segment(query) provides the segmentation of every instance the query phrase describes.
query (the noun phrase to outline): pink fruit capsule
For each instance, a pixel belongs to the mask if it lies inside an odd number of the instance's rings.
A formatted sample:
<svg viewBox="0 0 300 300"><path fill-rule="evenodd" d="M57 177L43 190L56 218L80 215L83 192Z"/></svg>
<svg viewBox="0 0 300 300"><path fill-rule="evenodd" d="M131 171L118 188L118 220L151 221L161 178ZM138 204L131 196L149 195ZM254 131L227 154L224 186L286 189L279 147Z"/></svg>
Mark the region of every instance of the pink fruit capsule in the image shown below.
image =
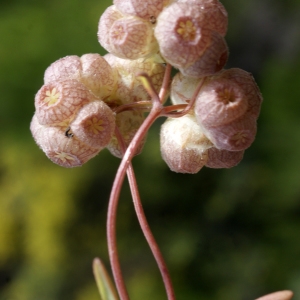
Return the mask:
<svg viewBox="0 0 300 300"><path fill-rule="evenodd" d="M44 125L51 125L63 123L68 122L73 119L76 113L81 107L90 102L97 99L83 84L76 80L72 79L60 81L52 81L42 86L36 95L35 100L35 104L37 117L40 123Z"/></svg>

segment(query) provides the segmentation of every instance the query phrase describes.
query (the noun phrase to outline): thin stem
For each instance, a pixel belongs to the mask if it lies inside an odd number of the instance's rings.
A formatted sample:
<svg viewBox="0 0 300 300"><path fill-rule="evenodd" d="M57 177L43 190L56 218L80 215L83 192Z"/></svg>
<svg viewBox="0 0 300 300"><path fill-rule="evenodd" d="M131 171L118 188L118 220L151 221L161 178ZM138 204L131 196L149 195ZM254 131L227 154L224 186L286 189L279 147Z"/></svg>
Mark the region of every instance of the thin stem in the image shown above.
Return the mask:
<svg viewBox="0 0 300 300"><path fill-rule="evenodd" d="M150 111L152 106L152 101L148 101L150 100L146 101L141 101L125 104L119 106L113 109L113 112L117 114L118 113L125 111L131 110L135 109L134 110L138 109Z"/></svg>
<svg viewBox="0 0 300 300"><path fill-rule="evenodd" d="M156 92L149 77L146 73L142 73L139 75L143 83L145 88L151 97L153 105L151 110L132 140L127 149L123 157L117 172L113 185L109 201L107 217L107 237L109 257L116 286L121 300L129 300L128 293L124 282L118 257L116 235L116 222L118 202L122 185L128 168L131 164L131 161L145 135L156 119L161 116L164 108L162 105L163 100L159 97L165 97L170 80L171 67L168 66L160 96ZM149 228L141 206L137 208L138 219L143 218L142 223L140 220L141 227L152 250L155 254L155 258L159 261L159 267L161 271L169 300L175 300L174 292L168 272L162 256ZM139 195L137 195L137 189L132 193L135 198L138 196L138 202L140 203ZM129 178L134 179L133 174L129 172ZM131 182L136 186L136 183Z"/></svg>
<svg viewBox="0 0 300 300"><path fill-rule="evenodd" d="M163 114L163 116L168 117L172 117L173 114L174 116L174 111L176 114L178 110L182 111L183 110L187 107L187 104L178 104L174 105L171 105L164 107Z"/></svg>
<svg viewBox="0 0 300 300"><path fill-rule="evenodd" d="M137 75L142 82L144 87L149 95L150 95L153 104L156 103L161 105L162 104L159 96L155 90L155 89L152 82L150 77L149 76L146 72L141 72L137 74Z"/></svg>
<svg viewBox="0 0 300 300"><path fill-rule="evenodd" d="M143 209L139 192L135 174L133 168L132 163L130 163L127 170L127 175L131 191L133 202L140 226L155 259L161 274L167 294L168 300L175 300L175 295L173 287L168 269L158 245L152 233ZM115 133L122 152L124 154L126 150L126 146L123 138L118 128L116 128Z"/></svg>
<svg viewBox="0 0 300 300"><path fill-rule="evenodd" d="M165 98L168 93L170 82L172 66L169 64L167 64L163 80L162 87L159 93L159 97L161 101L161 103L163 103Z"/></svg>
<svg viewBox="0 0 300 300"><path fill-rule="evenodd" d="M194 92L192 97L184 109L178 112L174 112L170 113L168 112L169 108L169 107L164 108L163 112L162 113L163 116L173 117L174 118L183 116L188 113L193 106L194 106L197 96L200 91L202 87L206 77L203 77L202 79L197 86Z"/></svg>
<svg viewBox="0 0 300 300"><path fill-rule="evenodd" d="M163 108L159 102L154 102L152 109L132 140L125 153L118 169L113 185L109 201L107 217L107 237L109 257L116 286L121 300L129 300L128 293L123 279L120 265L118 257L116 235L116 225L117 209L119 197L122 185L125 177L126 171L139 145L153 123L160 114Z"/></svg>
<svg viewBox="0 0 300 300"><path fill-rule="evenodd" d="M118 257L117 245L116 236L116 224L117 210L119 195L110 199L108 208L107 217L107 237L108 247L110 262L116 287L121 300L129 300L128 293L124 281ZM122 187L123 181L117 181L115 180L113 188L119 191Z"/></svg>
<svg viewBox="0 0 300 300"><path fill-rule="evenodd" d="M155 259L161 274L167 294L168 300L175 300L175 295L174 290L168 269L158 245L152 233L146 218L142 205L137 185L136 179L132 165L130 164L127 171L127 174L130 185L134 205L137 216L143 233L147 241L150 248Z"/></svg>

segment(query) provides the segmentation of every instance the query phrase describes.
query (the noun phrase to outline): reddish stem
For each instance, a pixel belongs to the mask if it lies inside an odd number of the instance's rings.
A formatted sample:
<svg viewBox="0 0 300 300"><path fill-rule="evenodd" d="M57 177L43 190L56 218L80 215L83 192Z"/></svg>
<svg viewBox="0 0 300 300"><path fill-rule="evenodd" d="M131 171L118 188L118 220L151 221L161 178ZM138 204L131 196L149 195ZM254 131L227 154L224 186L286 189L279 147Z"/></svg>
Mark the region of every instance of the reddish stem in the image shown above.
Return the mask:
<svg viewBox="0 0 300 300"><path fill-rule="evenodd" d="M176 114L178 110L182 111L186 108L188 104L175 104L177 105L172 105L164 107L163 114L163 116L167 117L171 117Z"/></svg>
<svg viewBox="0 0 300 300"><path fill-rule="evenodd" d="M169 64L167 64L166 67L163 81L161 89L159 93L159 98L161 102L162 103L163 103L165 98L168 93L169 89L171 74L172 66Z"/></svg>
<svg viewBox="0 0 300 300"><path fill-rule="evenodd" d="M150 248L159 268L164 284L166 290L167 296L169 300L175 300L175 295L168 269L158 245L152 233L146 218L142 205L137 183L136 178L132 164L130 162L127 172L127 176L129 181L131 192L136 213L143 233L147 241ZM126 145L124 140L118 128L116 128L115 133L122 152L124 154L126 150Z"/></svg>
<svg viewBox="0 0 300 300"><path fill-rule="evenodd" d="M168 300L175 300L175 295L173 287L168 269L158 245L152 233L146 218L142 205L137 185L136 179L132 165L130 163L127 173L128 179L129 181L135 209L142 231L146 239L154 257L158 266L163 280L167 295Z"/></svg>
<svg viewBox="0 0 300 300"><path fill-rule="evenodd" d="M141 142L151 126L158 117L161 116L164 108L162 105L163 100L167 93L170 80L171 66L167 65L162 88L159 95L156 93L150 79L147 74L140 74L147 90L152 99L153 106L149 114L133 138L124 155L117 172L110 196L107 217L107 235L109 255L113 274L118 292L121 300L129 300L129 298L122 274L118 257L116 235L116 222L118 202L122 185L127 171L135 208L138 219L143 232L148 243L156 260L164 282L167 294L169 300L175 300L175 296L169 273L161 253L147 222L142 206L134 173L131 161L137 150ZM117 128L116 132L117 138L119 135L120 147L124 150L125 146L120 133Z"/></svg>
<svg viewBox="0 0 300 300"><path fill-rule="evenodd" d="M120 264L118 258L117 248L116 233L116 223L117 209L119 197L121 189L125 176L127 169L130 164L133 157L136 152L139 145L153 123L160 114L163 108L160 103L154 100L152 109L132 140L125 153L118 169L113 185L109 201L107 217L107 237L109 256L113 274L118 292L121 300L129 300L129 298L124 281L122 275Z"/></svg>
<svg viewBox="0 0 300 300"><path fill-rule="evenodd" d="M172 110L179 109L181 105L177 105L165 107L162 112L162 115L168 117L177 118L186 115L191 109L194 106L197 96L201 89L204 83L205 79L205 77L203 77L201 81L198 84L190 100L187 105L185 105L184 109L180 111L176 112L170 112L170 110Z"/></svg>
<svg viewBox="0 0 300 300"><path fill-rule="evenodd" d="M148 111L150 110L152 106L152 102L148 100L144 101L141 101L125 104L119 106L114 109L113 108L113 112L117 114L121 112L136 109L146 110Z"/></svg>

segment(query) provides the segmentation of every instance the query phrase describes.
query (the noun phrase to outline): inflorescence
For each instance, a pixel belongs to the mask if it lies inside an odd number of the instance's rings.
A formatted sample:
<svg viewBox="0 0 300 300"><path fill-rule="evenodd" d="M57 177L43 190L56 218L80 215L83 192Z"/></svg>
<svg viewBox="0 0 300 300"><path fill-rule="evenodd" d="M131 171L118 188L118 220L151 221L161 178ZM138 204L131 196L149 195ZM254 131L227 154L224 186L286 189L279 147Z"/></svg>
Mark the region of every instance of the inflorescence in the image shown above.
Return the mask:
<svg viewBox="0 0 300 300"><path fill-rule="evenodd" d="M137 215L142 229L160 269L169 299L174 300L175 296L167 269L144 216L130 159L142 151L146 132L157 117L166 115L167 119L161 128L160 143L162 157L172 171L184 173L196 173L204 166L211 168L229 168L235 166L242 160L245 150L251 145L255 138L262 97L258 87L251 74L238 68L224 69L228 56L228 47L224 38L227 32L228 18L225 8L218 0L114 0L112 6L108 7L100 18L98 29L98 40L102 47L109 52L102 57L98 54L86 54L80 57L73 55L62 58L51 64L46 70L44 76L44 84L35 96L35 112L30 127L34 139L50 160L63 167L73 167L80 166L98 154L105 147L116 157L123 158L116 176L109 203L107 222L107 231L109 251L112 270L121 300L129 299L123 281L117 257L115 226L116 222L116 209L122 181L126 170L130 185ZM276 299L290 300L294 294L290 291L282 291L258 298L262 300ZM171 67L178 71L171 81ZM171 105L163 106L169 95L171 100Z"/></svg>
<svg viewBox="0 0 300 300"><path fill-rule="evenodd" d="M197 86L201 85L200 91L194 98L195 103L185 115L177 118L169 117L161 128L160 143L162 157L172 171L184 173L196 173L204 166L212 168L230 168L239 163L243 157L244 152L253 142L256 132L256 123L260 110L262 96L251 74L238 68L223 70L228 58L228 47L224 38L227 31L227 13L223 5L217 0L114 0L114 5L107 8L100 18L98 29L98 41L109 53L102 57L98 54L86 54L80 57L74 55L62 58L50 65L44 73L44 84L35 96L35 112L30 128L36 142L49 158L55 163L65 167L80 166L106 148L115 156L122 157L123 153L115 131L117 127L127 147L143 122L152 99L137 74L146 73L157 94L162 86L167 63L179 71L173 78L169 91L172 106L182 108L189 103ZM136 154L142 150L144 138ZM167 99L161 99L162 104Z"/></svg>

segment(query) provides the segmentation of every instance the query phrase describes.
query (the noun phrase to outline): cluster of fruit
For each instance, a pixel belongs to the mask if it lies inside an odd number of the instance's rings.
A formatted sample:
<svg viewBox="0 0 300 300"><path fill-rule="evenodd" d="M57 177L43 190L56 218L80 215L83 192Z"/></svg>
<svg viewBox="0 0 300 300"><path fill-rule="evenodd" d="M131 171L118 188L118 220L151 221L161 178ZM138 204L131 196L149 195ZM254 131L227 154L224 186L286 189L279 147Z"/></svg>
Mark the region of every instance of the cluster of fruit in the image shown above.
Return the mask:
<svg viewBox="0 0 300 300"><path fill-rule="evenodd" d="M159 90L163 77L165 67L161 64L149 62L124 60L109 54L103 57L98 54L86 54L81 57L75 56L68 56L58 60L49 66L45 72L44 79L44 84L35 96L35 103L36 111L32 120L30 128L36 142L53 162L65 167L71 167L80 166L96 155L105 147L109 149L113 155L122 156L119 144L115 136L115 129L117 125L126 143L129 143L144 119L144 114L138 110L131 110L123 111L117 114L113 111L120 106L149 98L140 81L136 80L135 73L143 71L148 73L156 83Z"/></svg>
<svg viewBox="0 0 300 300"><path fill-rule="evenodd" d="M115 156L122 157L122 152L115 130L119 130L127 146L145 118L144 111L138 108L138 102L152 99L136 74L142 72L147 73L155 90L158 92L162 86L166 63L179 70L172 80L170 96L173 105L188 104L196 88L201 85L192 108L187 114L179 118L168 118L161 128L161 155L172 171L186 173L196 173L204 166L215 168L228 168L234 166L242 159L244 151L254 140L256 132L256 121L259 114L262 97L252 76L245 71L238 69L223 70L228 58L228 48L224 37L227 30L227 12L219 0L114 0L113 5L107 8L100 18L98 29L98 41L109 53L102 57L97 54L86 54L81 57L67 56L51 64L45 72L44 84L35 97L36 112L31 123L31 130L36 142L53 162L66 167L80 166L98 153L101 149L106 148ZM138 152L143 148L141 144Z"/></svg>

